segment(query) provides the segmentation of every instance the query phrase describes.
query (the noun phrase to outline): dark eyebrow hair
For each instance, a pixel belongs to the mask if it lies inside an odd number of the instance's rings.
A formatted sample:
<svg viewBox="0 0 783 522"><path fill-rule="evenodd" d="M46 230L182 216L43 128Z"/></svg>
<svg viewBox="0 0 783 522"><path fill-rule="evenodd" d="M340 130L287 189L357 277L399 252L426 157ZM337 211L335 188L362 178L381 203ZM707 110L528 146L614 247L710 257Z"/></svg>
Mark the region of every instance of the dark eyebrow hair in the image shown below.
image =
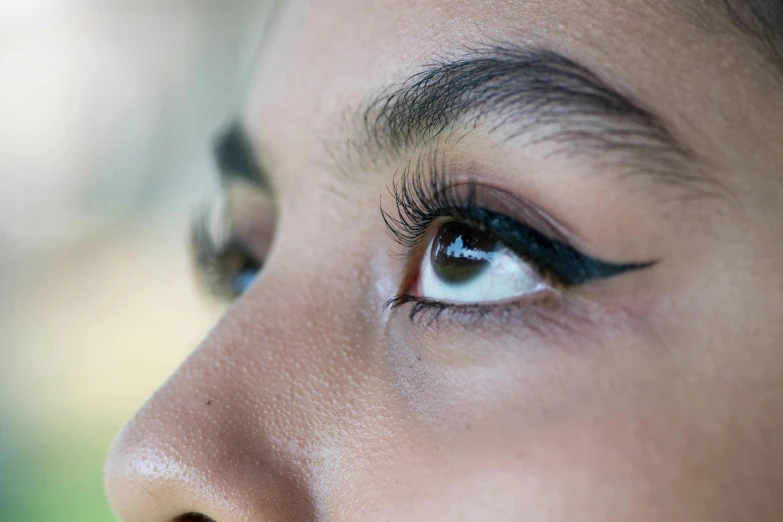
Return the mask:
<svg viewBox="0 0 783 522"><path fill-rule="evenodd" d="M720 0L723 9L732 24L755 41L757 45L771 57L779 72L783 73L783 0Z"/></svg>
<svg viewBox="0 0 783 522"><path fill-rule="evenodd" d="M470 130L480 125L488 125L490 133L502 127L512 129L510 138L529 138L533 143L549 142L555 144L555 153L589 156L604 166L619 166L628 174L647 173L657 182L687 186L702 195L713 192L716 181L698 168L700 158L671 132L661 118L628 95L622 94L585 67L564 56L548 50L512 45L495 45L468 51L456 59L438 59L403 82L383 92L369 103L361 116L369 150L375 159L386 150L398 155L414 147L423 146L437 137Z"/></svg>
<svg viewBox="0 0 783 522"><path fill-rule="evenodd" d="M233 180L241 180L254 185L264 190L270 190L269 177L259 163L247 133L238 121L232 121L226 128L219 133L214 143L213 152L220 174L221 181L225 184Z"/></svg>

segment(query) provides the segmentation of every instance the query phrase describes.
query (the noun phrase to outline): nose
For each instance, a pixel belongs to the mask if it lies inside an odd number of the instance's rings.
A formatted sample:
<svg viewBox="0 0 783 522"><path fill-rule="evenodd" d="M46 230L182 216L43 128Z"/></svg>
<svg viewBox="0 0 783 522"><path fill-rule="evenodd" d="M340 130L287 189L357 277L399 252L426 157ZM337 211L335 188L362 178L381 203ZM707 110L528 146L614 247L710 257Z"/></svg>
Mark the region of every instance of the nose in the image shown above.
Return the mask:
<svg viewBox="0 0 783 522"><path fill-rule="evenodd" d="M261 288L261 280L222 319L194 353L137 414L114 441L105 469L105 484L109 500L117 516L125 522L153 522L209 520L224 522L255 520L313 520L317 518L315 465L336 441L331 419L340 418L341 426L350 421L335 409L346 401L347 381L356 382L367 368L354 372L346 362L344 351L365 341L357 338L357 317L342 317L335 305L313 297L316 292L294 292L289 288ZM308 295L299 300L290 295Z"/></svg>

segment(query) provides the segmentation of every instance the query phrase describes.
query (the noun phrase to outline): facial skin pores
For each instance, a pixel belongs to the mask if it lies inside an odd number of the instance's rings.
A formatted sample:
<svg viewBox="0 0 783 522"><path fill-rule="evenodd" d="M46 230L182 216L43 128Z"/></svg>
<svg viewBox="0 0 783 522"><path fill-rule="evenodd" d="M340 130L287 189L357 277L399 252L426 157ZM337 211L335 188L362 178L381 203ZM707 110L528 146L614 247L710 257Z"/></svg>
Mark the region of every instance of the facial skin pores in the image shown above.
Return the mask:
<svg viewBox="0 0 783 522"><path fill-rule="evenodd" d="M235 121L223 128L216 150L225 203L217 228L197 219L191 236L201 280L228 305L220 322L117 437L105 466L106 490L114 511L123 522L187 520L474 521L783 521L783 349L783 145L783 65L775 54L783 5L765 0L694 2L630 0L378 0L295 0L282 4L258 58L256 75Z"/></svg>

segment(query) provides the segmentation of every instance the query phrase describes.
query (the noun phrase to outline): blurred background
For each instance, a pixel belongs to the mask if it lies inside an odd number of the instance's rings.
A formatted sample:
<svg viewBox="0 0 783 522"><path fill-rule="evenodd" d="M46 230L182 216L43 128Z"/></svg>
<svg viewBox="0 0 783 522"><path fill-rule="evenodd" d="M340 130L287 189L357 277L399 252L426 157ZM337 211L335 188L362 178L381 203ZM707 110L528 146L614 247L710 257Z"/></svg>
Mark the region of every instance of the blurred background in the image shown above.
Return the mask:
<svg viewBox="0 0 783 522"><path fill-rule="evenodd" d="M124 423L189 352L215 320L219 310L194 289L186 247L186 227L192 208L217 188L209 146L216 130L240 108L269 8L267 0L81 0L0 0L0 521L114 521L103 495L100 469L111 440Z"/></svg>

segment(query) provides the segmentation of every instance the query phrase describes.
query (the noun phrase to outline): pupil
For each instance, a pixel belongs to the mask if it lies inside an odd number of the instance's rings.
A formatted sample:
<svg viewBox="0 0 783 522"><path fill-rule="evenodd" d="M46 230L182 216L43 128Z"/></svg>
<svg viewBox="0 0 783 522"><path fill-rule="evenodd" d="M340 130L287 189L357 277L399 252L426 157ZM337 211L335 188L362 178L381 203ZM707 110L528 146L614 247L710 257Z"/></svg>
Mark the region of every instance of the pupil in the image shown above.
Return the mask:
<svg viewBox="0 0 783 522"><path fill-rule="evenodd" d="M486 234L470 226L456 222L449 222L442 226L436 235L431 253L431 262L437 276L446 283L463 283L475 277L490 266L492 260L498 248L498 242Z"/></svg>

